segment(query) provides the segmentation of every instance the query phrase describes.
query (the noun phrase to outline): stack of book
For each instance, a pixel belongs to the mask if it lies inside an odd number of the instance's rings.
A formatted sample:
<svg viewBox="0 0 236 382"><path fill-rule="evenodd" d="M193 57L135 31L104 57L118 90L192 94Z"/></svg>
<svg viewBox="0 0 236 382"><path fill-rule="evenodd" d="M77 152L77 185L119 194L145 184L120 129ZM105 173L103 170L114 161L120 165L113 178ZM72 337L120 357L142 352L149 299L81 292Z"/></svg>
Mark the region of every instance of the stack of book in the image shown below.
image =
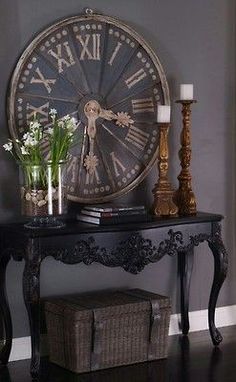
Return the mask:
<svg viewBox="0 0 236 382"><path fill-rule="evenodd" d="M147 221L147 212L145 206L141 205L132 206L122 205L91 205L89 206L85 206L77 216L77 220L84 222L95 224L107 225L114 224L123 224L133 222Z"/></svg>

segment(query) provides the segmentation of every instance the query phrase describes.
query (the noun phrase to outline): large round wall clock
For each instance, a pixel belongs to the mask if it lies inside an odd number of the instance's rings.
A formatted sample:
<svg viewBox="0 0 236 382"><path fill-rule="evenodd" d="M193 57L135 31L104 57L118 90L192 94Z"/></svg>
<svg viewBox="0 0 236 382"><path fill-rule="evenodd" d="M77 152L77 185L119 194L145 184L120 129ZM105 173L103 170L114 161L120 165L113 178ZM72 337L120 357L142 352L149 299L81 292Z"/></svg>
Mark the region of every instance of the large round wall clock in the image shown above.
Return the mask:
<svg viewBox="0 0 236 382"><path fill-rule="evenodd" d="M77 118L77 132L80 143L74 147L71 153L68 166L69 190L69 200L87 203L104 202L122 195L137 186L147 174L157 157L158 145L158 134L156 120L157 104L169 104L169 95L167 81L159 60L147 43L133 29L116 19L87 11L84 15L70 17L54 24L39 34L27 47L18 61L11 80L8 106L10 134L15 138L23 135L35 112L46 129L50 126L50 109L56 109L60 118L68 114ZM47 148L45 143L45 153Z"/></svg>

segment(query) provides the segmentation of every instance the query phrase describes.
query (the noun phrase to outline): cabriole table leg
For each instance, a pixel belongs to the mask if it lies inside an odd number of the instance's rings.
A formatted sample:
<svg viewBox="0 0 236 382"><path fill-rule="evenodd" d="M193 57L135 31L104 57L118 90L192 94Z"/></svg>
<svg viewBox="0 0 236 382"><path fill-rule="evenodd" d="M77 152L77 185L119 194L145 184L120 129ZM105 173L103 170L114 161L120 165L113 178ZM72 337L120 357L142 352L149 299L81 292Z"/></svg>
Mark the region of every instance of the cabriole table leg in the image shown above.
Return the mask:
<svg viewBox="0 0 236 382"><path fill-rule="evenodd" d="M12 345L12 323L10 311L6 292L6 270L8 263L10 259L10 255L4 255L0 256L0 313L3 318L5 335L5 343L3 347L0 352L0 362L5 365L8 363Z"/></svg>
<svg viewBox="0 0 236 382"><path fill-rule="evenodd" d="M25 304L28 314L29 322L30 326L31 340L32 355L31 360L31 372L32 378L37 379L39 375L40 369L40 261L27 260L25 262L25 266L23 276L23 292Z"/></svg>
<svg viewBox="0 0 236 382"><path fill-rule="evenodd" d="M213 226L213 232L211 237L208 241L208 244L213 254L214 258L214 277L210 295L209 305L208 312L209 328L213 344L216 346L219 345L223 338L219 331L215 325L215 312L216 304L220 290L225 279L227 274L228 264L228 255L224 246L221 235L221 228L219 223L215 223Z"/></svg>
<svg viewBox="0 0 236 382"><path fill-rule="evenodd" d="M194 249L192 248L189 250L183 251L179 251L178 254L178 265L180 280L181 302L181 327L183 335L187 335L189 331L189 318L188 314L189 310L189 294L191 278L193 265L194 255Z"/></svg>

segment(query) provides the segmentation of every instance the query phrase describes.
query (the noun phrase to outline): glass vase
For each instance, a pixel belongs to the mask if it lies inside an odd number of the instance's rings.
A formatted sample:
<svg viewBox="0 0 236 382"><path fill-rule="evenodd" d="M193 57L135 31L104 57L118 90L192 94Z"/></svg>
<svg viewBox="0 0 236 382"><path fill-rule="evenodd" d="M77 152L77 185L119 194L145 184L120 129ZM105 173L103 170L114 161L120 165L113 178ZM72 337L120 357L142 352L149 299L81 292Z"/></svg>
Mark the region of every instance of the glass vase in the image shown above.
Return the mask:
<svg viewBox="0 0 236 382"><path fill-rule="evenodd" d="M33 165L29 163L20 164L20 177L21 199L22 214L27 217L31 218L29 222L25 225L28 228L60 228L65 225L59 218L67 213L67 169L66 162L63 161L56 163L49 162L37 165Z"/></svg>

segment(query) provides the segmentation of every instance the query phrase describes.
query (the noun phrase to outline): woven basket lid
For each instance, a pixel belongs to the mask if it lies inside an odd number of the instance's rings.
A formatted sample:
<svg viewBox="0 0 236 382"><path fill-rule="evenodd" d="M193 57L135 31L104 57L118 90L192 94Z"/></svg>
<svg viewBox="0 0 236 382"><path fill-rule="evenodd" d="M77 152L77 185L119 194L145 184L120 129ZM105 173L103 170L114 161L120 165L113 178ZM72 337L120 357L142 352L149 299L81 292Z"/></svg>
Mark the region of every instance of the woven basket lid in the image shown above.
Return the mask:
<svg viewBox="0 0 236 382"><path fill-rule="evenodd" d="M160 308L168 307L170 306L170 302L168 298L149 292L139 289L130 289L132 290L114 291L103 291L88 293L77 295L72 295L49 299L45 303L45 310L58 315L61 315L71 320L83 320L92 319L95 314L96 319L105 319L131 313L133 314L145 311L151 312L151 302L158 301Z"/></svg>

